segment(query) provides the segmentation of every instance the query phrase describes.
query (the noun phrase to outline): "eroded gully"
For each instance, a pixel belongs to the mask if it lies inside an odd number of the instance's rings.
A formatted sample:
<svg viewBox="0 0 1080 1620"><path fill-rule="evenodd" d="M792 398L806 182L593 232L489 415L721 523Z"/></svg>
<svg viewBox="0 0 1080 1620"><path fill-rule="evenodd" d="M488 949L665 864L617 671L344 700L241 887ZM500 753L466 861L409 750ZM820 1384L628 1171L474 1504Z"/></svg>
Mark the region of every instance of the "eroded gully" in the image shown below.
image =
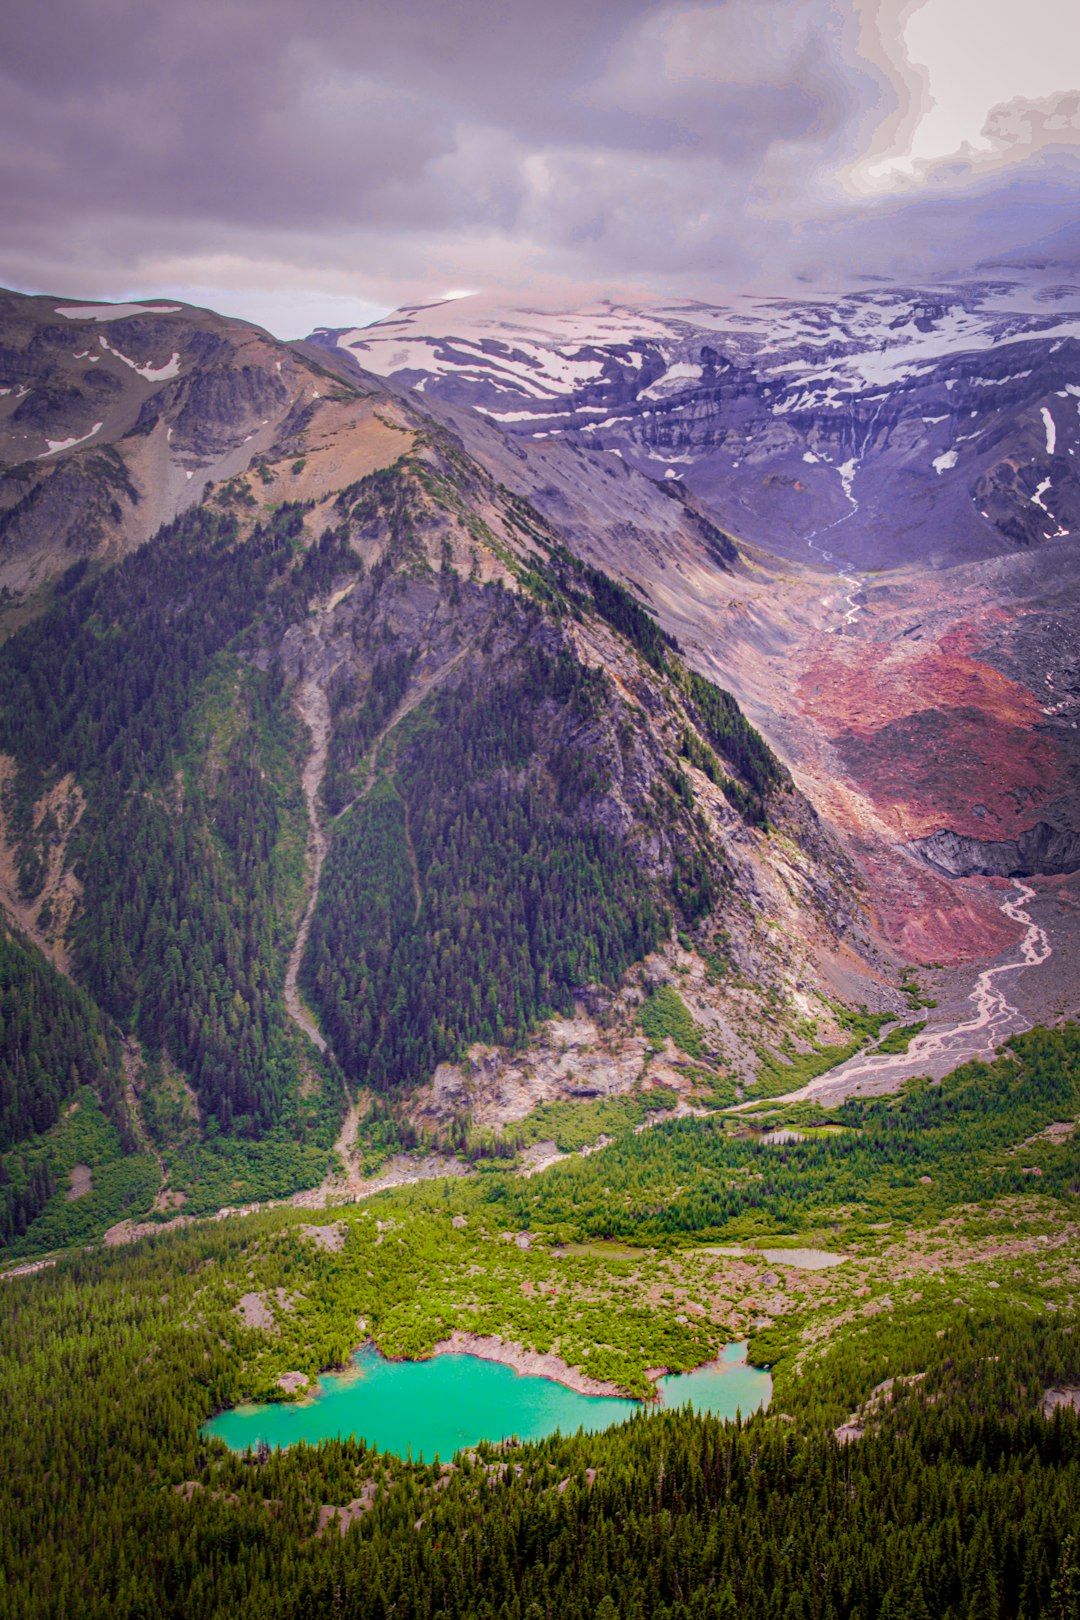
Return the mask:
<svg viewBox="0 0 1080 1620"><path fill-rule="evenodd" d="M298 975L318 899L321 874L329 843L319 814L319 797L326 772L330 726L330 711L327 693L313 680L307 679L300 684L297 694L297 706L312 735L312 750L302 771L302 784L308 819L307 862L310 874L310 891L308 900L287 965L284 990L285 1005L290 1017L322 1054L326 1052L327 1044L301 1000L298 987Z"/></svg>
<svg viewBox="0 0 1080 1620"><path fill-rule="evenodd" d="M298 709L312 736L312 748L301 775L308 820L307 854L310 888L309 898L287 964L284 991L285 1006L291 1018L320 1052L327 1052L327 1043L304 1005L299 992L298 977L319 896L321 874L330 843L320 812L320 796L327 769L330 726L330 705L325 689L310 677L299 684L296 697ZM368 772L359 794L332 819L337 823L367 796L375 782L379 751L386 737L461 663L470 648L468 643L435 672L417 683L368 746ZM408 828L406 806L406 831L418 917L421 906L419 874Z"/></svg>

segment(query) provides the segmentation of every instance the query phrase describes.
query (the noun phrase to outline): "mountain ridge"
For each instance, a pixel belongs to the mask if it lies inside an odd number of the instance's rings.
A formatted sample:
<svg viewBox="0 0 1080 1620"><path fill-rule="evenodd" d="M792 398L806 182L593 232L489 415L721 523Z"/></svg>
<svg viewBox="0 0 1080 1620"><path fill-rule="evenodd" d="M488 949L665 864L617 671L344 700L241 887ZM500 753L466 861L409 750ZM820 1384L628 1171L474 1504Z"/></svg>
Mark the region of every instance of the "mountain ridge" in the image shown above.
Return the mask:
<svg viewBox="0 0 1080 1620"><path fill-rule="evenodd" d="M724 308L697 302L600 306L583 312L520 310L469 299L397 313L364 329L316 331L311 342L352 356L361 367L487 414L512 435L540 438L568 435L663 479L681 479L709 500L721 523L754 540L795 553L819 518L807 521L807 506L845 523L844 556L870 566L918 558L903 527L889 522L889 496L897 480L934 470L936 507L947 494L950 537L943 558L986 557L1007 541L1031 544L1080 525L1080 498L1069 456L1079 434L1070 390L1080 388L1080 287L1022 278L955 282L918 289L894 287L805 299L746 297ZM869 524L850 504L856 482ZM1017 437L1015 418L1023 412L1032 423ZM1022 466L1010 468L1015 445Z"/></svg>
<svg viewBox="0 0 1080 1620"><path fill-rule="evenodd" d="M893 1001L857 874L731 696L685 664L646 599L610 577L408 397L335 379L256 333L263 372L294 391L278 401L271 442L241 438L243 462L147 542L83 555L33 597L0 652L4 747L12 754L3 806L22 918L121 1030L142 1042L129 1102L108 1107L162 1154L161 1213L293 1190L320 1181L354 1091L391 1096L389 1143L417 1141L407 1097L444 1065L481 1060L492 1085L537 1042L538 1060L520 1106L573 1092L573 1081L544 1055L548 1020L585 1019L608 1066L600 1090L654 1089L660 1104L707 1085L734 1099L756 1074L762 1027L785 1050L848 1049L853 1001ZM748 564L692 500L654 496L668 544L733 581ZM643 1003L686 970L700 1056L644 1050L637 1025ZM125 407L138 422L181 420L193 398L220 398L214 362ZM443 1083L421 1107L434 1144L446 1140L460 1106ZM8 1167L12 1187L29 1187L40 1144ZM220 427L196 454L220 472ZM799 945L780 952L769 935L780 927Z"/></svg>

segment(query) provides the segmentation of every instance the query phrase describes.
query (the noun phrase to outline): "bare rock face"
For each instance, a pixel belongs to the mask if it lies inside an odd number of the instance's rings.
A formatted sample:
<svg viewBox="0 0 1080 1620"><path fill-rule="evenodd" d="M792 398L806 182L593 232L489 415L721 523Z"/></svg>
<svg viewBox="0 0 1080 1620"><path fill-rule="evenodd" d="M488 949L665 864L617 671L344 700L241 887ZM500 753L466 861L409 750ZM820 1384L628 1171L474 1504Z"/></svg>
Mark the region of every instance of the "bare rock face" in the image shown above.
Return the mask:
<svg viewBox="0 0 1080 1620"><path fill-rule="evenodd" d="M143 419L158 411L174 418L174 437L177 451L201 458L217 458L237 446L252 425L280 415L284 406L291 401L291 393L277 372L261 365L230 365L196 373L180 385L170 385L143 406Z"/></svg>
<svg viewBox="0 0 1080 1620"><path fill-rule="evenodd" d="M1067 1386L1047 1389L1040 1405L1044 1416L1051 1418L1057 1410L1080 1410L1080 1388Z"/></svg>
<svg viewBox="0 0 1080 1620"><path fill-rule="evenodd" d="M979 876L1028 877L1035 875L1058 875L1080 870L1080 832L1069 828L1058 829L1042 820L1013 840L987 841L963 836L947 828L926 838L912 841L909 847L938 870L955 877Z"/></svg>
<svg viewBox="0 0 1080 1620"><path fill-rule="evenodd" d="M573 1019L557 1018L544 1025L524 1053L510 1054L499 1048L474 1045L461 1063L440 1063L429 1084L417 1093L414 1111L419 1119L446 1120L458 1112L470 1112L478 1125L500 1127L526 1117L541 1101L589 1101L629 1092L641 1078L648 1052L648 1042L639 1035L613 1041L589 1018L582 1016Z"/></svg>

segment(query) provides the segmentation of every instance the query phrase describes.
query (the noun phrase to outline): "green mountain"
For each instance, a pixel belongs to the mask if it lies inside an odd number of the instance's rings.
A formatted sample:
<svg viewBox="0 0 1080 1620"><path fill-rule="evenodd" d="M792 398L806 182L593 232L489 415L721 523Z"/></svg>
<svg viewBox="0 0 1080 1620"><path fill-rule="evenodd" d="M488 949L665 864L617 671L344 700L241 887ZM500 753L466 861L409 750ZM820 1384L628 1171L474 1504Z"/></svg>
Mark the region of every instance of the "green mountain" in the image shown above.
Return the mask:
<svg viewBox="0 0 1080 1620"><path fill-rule="evenodd" d="M141 403L116 395L115 455L163 425L217 457L222 421L247 421L228 386L279 405L275 439L120 561L98 545L9 610L11 630L0 651L0 728L12 920L89 1001L112 1042L126 1041L131 1083L91 1087L130 1153L159 1160L161 1179L149 1202L158 1218L312 1188L426 1135L446 1147L506 1102L500 1074L566 1020L586 1020L610 1061L596 1080L543 1076L510 1120L538 1101L654 1090L659 1107L697 1090L734 1097L758 1069L764 1016L778 1048L842 1045L854 1028L829 972L859 917L852 872L779 761L727 692L688 664L649 601L575 553L572 542L474 460L451 430L382 391L331 377L303 357L230 322L231 370L222 371L221 334L199 346L181 311L177 374ZM20 1251L56 1234L64 1118L37 1116L15 1078L19 1142L49 1138L44 1179L24 1156L8 1165ZM699 993L684 1036L652 1074L638 1010L682 974ZM160 346L173 315L137 313L104 325L106 356L120 343ZM681 519L715 572L743 566L732 541L722 548L690 507ZM145 1215L146 1174L100 1218ZM29 354L44 343L38 301L28 301ZM483 1096L467 1099L469 1065L490 1070ZM778 925L806 942L797 954L775 948ZM202 400L217 408L201 439L191 421ZM795 1026L789 992L797 974L807 986ZM102 451L71 447L91 473ZM881 996L864 962L863 991Z"/></svg>

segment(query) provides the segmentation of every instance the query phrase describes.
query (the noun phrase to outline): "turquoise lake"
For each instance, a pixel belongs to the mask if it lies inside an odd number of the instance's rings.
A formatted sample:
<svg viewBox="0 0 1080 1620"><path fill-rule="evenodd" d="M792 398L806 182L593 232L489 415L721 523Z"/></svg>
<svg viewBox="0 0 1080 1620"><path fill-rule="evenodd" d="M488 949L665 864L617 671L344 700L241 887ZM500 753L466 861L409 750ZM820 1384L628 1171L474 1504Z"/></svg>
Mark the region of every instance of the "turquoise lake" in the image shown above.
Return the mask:
<svg viewBox="0 0 1080 1620"><path fill-rule="evenodd" d="M221 1413L204 1426L202 1433L219 1437L238 1452L264 1441L272 1447L352 1436L379 1450L423 1460L448 1459L461 1447L518 1436L522 1441L541 1439L555 1432L598 1431L623 1421L643 1407L634 1400L582 1395L549 1379L519 1374L507 1366L468 1355L441 1355L423 1362L390 1362L368 1347L357 1354L349 1372L320 1377L318 1394L300 1403L248 1405ZM746 1365L744 1344L727 1345L720 1360L692 1372L662 1378L657 1384L665 1408L692 1406L696 1411L726 1417L745 1415L767 1403L772 1393L769 1372Z"/></svg>

